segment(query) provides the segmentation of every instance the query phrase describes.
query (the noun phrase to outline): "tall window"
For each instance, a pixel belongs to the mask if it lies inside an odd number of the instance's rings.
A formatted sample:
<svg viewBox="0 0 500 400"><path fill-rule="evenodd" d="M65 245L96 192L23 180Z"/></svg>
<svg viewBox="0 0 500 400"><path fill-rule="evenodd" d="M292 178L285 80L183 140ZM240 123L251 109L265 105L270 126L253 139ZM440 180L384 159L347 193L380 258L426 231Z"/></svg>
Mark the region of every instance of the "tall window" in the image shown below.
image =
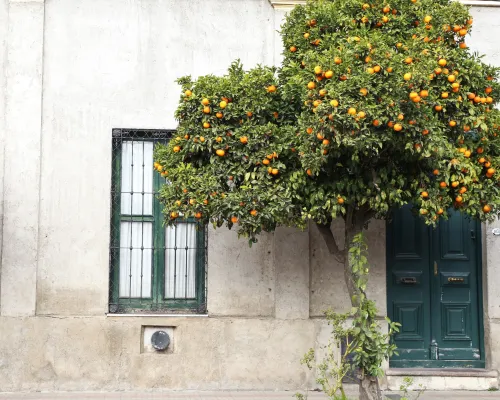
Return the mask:
<svg viewBox="0 0 500 400"><path fill-rule="evenodd" d="M205 292L206 238L206 228L193 220L179 220L174 226L166 227L163 222L162 207L156 195L162 184L168 183L160 174L153 169L153 152L155 144L168 142L173 131L113 129L113 151L111 201L112 199L110 257L110 301L109 312L114 313L123 313L147 311L174 312L206 312Z"/></svg>

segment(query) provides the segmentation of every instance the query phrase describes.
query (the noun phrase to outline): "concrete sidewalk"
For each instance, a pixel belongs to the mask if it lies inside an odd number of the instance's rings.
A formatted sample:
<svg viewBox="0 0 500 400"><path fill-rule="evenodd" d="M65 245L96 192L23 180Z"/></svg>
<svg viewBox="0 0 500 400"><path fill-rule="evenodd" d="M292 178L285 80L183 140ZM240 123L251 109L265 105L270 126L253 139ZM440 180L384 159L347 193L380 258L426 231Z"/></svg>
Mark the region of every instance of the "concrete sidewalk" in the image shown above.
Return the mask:
<svg viewBox="0 0 500 400"><path fill-rule="evenodd" d="M0 400L95 400L210 400L294 400L294 392L288 391L284 392L254 391L215 391L211 392L187 391L173 391L171 392L65 392L41 393L0 393ZM427 391L418 400L439 400L444 399L463 400L500 399L500 392L444 391ZM308 399L328 399L324 394L316 392L308 392ZM394 392L388 392L385 397L389 400L398 400L399 396ZM351 396L349 399L355 400L357 396Z"/></svg>

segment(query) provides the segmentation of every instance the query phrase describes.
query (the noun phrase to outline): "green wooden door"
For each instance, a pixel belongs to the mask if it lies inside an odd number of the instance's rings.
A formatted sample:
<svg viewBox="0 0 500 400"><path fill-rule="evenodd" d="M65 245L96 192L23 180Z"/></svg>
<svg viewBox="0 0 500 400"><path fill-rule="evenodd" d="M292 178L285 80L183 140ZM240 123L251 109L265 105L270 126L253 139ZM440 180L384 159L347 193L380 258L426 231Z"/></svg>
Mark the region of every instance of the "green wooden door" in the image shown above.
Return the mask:
<svg viewBox="0 0 500 400"><path fill-rule="evenodd" d="M410 206L406 206L395 213L387 231L387 263L388 317L402 324L400 331L394 338L399 354L392 357L389 364L393 367L484 367L484 353L483 349L480 265L480 224L454 211L447 221L441 221L436 229L427 226L418 218L413 215Z"/></svg>

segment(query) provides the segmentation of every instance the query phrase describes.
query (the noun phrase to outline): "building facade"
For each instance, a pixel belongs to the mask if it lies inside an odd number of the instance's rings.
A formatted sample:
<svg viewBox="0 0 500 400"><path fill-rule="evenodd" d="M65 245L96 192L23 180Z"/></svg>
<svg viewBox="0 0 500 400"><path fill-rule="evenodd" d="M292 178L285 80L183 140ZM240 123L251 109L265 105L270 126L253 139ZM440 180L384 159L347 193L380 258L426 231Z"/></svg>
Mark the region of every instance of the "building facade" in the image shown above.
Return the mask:
<svg viewBox="0 0 500 400"><path fill-rule="evenodd" d="M350 306L344 283L342 266L330 255L314 225L304 232L286 228L262 236L252 248L228 229L198 231L187 225L170 232L157 228L159 215L152 192L157 184L148 166L154 140L163 140L176 125L174 113L180 91L174 80L185 75L222 74L237 57L249 68L257 64L279 64L282 45L277 31L286 12L299 0L0 0L0 136L1 246L0 293L0 391L179 389L297 389L315 386L314 375L298 362L311 346L319 351L327 342L330 330L322 317L324 309L346 310ZM402 216L401 224L388 229L383 221L372 222L367 234L373 271L368 292L380 308L381 317L387 313L404 321L405 331L398 344L407 355L390 361L383 385L397 389L402 376L412 375L430 389L496 389L500 364L500 238L493 231L499 224L473 226L459 218L453 226L442 227L443 241L426 248L429 232ZM464 270L435 272L449 284L463 285L458 300L436 316L433 303L420 307L401 297L397 284L426 286L430 300L440 291L424 280L434 266L423 261L401 276L399 264L424 257L421 252L440 247L442 255L469 262ZM500 3L493 1L471 1L475 28L467 44L485 55L489 62L500 66L500 48L494 39L500 32ZM158 330L169 333L170 344L166 351L155 350L150 339ZM440 328L442 344L426 334ZM425 355L415 358L413 349L424 349ZM130 243L130 251L121 249L120 241ZM331 228L340 233L340 221Z"/></svg>

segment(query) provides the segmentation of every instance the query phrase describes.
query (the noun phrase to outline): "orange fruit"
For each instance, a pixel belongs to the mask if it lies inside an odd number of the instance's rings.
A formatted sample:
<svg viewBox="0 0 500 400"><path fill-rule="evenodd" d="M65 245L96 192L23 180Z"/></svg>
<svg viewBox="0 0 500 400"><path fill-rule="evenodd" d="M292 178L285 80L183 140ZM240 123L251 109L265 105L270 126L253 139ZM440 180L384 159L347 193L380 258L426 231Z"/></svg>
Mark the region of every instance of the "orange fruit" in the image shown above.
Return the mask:
<svg viewBox="0 0 500 400"><path fill-rule="evenodd" d="M437 176L439 174L439 170L438 169L434 169L433 172L433 174Z"/></svg>
<svg viewBox="0 0 500 400"><path fill-rule="evenodd" d="M488 168L487 173L488 174L493 175L495 173L495 169L493 168Z"/></svg>
<svg viewBox="0 0 500 400"><path fill-rule="evenodd" d="M378 73L379 71L380 73L381 67L378 65L377 65L373 67L374 72Z"/></svg>
<svg viewBox="0 0 500 400"><path fill-rule="evenodd" d="M316 135L318 140L322 140L324 139L324 135L321 133L319 133Z"/></svg>
<svg viewBox="0 0 500 400"><path fill-rule="evenodd" d="M452 120L450 121L449 122L449 126L451 127L455 127L457 123L455 122L457 121Z"/></svg>
<svg viewBox="0 0 500 400"><path fill-rule="evenodd" d="M406 59L404 60L406 64L411 64L413 61L412 57L406 57L408 58L404 58Z"/></svg>
<svg viewBox="0 0 500 400"><path fill-rule="evenodd" d="M442 69L440 68L436 68L435 67L434 72L436 75L440 75L442 73Z"/></svg>
<svg viewBox="0 0 500 400"><path fill-rule="evenodd" d="M398 132L402 130L402 128L403 128L401 124L395 124L393 129Z"/></svg>
<svg viewBox="0 0 500 400"><path fill-rule="evenodd" d="M243 144L247 144L248 142L248 138L245 136L244 136L240 138L240 142Z"/></svg>
<svg viewBox="0 0 500 400"><path fill-rule="evenodd" d="M421 194L421 197L424 198L428 198L429 196L429 195L427 191L423 191Z"/></svg>
<svg viewBox="0 0 500 400"><path fill-rule="evenodd" d="M442 106L438 105L437 105L436 104L435 109L437 112L443 111L441 110L443 109Z"/></svg>
<svg viewBox="0 0 500 400"><path fill-rule="evenodd" d="M389 67L385 70L389 73L393 72L393 68L391 67Z"/></svg>
<svg viewBox="0 0 500 400"><path fill-rule="evenodd" d="M324 97L327 93L327 90L323 89L322 88L319 92L320 96Z"/></svg>
<svg viewBox="0 0 500 400"><path fill-rule="evenodd" d="M461 30L460 28L459 35L461 36L465 36L467 34L467 30L463 28Z"/></svg>
<svg viewBox="0 0 500 400"><path fill-rule="evenodd" d="M313 130L313 128L309 127L306 129L307 134L312 134Z"/></svg>
<svg viewBox="0 0 500 400"><path fill-rule="evenodd" d="M439 58L438 65L441 65L439 66L443 67L447 65L447 63L446 59L442 58L440 60Z"/></svg>
<svg viewBox="0 0 500 400"><path fill-rule="evenodd" d="M190 90L186 90L184 93L184 94L186 97L190 97L192 95L192 91Z"/></svg>
<svg viewBox="0 0 500 400"><path fill-rule="evenodd" d="M206 122L203 123L203 128L207 129L210 128L210 123Z"/></svg>
<svg viewBox="0 0 500 400"><path fill-rule="evenodd" d="M227 106L227 102L223 100L224 101L221 101L219 105L221 109L222 108L223 109Z"/></svg>
<svg viewBox="0 0 500 400"><path fill-rule="evenodd" d="M267 165L271 164L270 163L270 161L266 158L267 159L263 159L262 164Z"/></svg>
<svg viewBox="0 0 500 400"><path fill-rule="evenodd" d="M181 148L180 146L174 146L173 149L173 151L177 153L178 152L182 149Z"/></svg>
<svg viewBox="0 0 500 400"><path fill-rule="evenodd" d="M425 129L422 131L423 136L424 135L425 135L429 134L429 130Z"/></svg>
<svg viewBox="0 0 500 400"><path fill-rule="evenodd" d="M342 197L338 197L337 201L339 205L340 204L343 204L345 201Z"/></svg>
<svg viewBox="0 0 500 400"><path fill-rule="evenodd" d="M404 115L403 114L399 114L397 117L397 119L401 121L402 120L404 120Z"/></svg>
<svg viewBox="0 0 500 400"><path fill-rule="evenodd" d="M390 12L390 7L388 6L386 6L382 9L383 13L387 13L386 14Z"/></svg>
<svg viewBox="0 0 500 400"><path fill-rule="evenodd" d="M195 218L198 219L200 219L202 217L202 213L200 212L196 212L195 214Z"/></svg>
<svg viewBox="0 0 500 400"><path fill-rule="evenodd" d="M291 52L294 53L297 51L297 47L295 46L291 46L290 49Z"/></svg>
<svg viewBox="0 0 500 400"><path fill-rule="evenodd" d="M486 205L483 206L483 212L485 213L489 213L491 210L491 206L490 206L486 204Z"/></svg>
<svg viewBox="0 0 500 400"><path fill-rule="evenodd" d="M306 172L308 176L312 176L312 171L309 169L307 169Z"/></svg>
<svg viewBox="0 0 500 400"><path fill-rule="evenodd" d="M220 119L223 118L223 113L219 112L217 112L216 115L216 117Z"/></svg>
<svg viewBox="0 0 500 400"><path fill-rule="evenodd" d="M412 78L412 74L410 73L405 73L403 77L404 79L404 80L408 81Z"/></svg>
<svg viewBox="0 0 500 400"><path fill-rule="evenodd" d="M456 76L454 75L449 75L448 78L447 78L450 83L455 82L456 78Z"/></svg>
<svg viewBox="0 0 500 400"><path fill-rule="evenodd" d="M307 31L306 33L303 34L305 35L303 35L305 39L308 39L310 35Z"/></svg>
<svg viewBox="0 0 500 400"><path fill-rule="evenodd" d="M444 214L442 213L444 212L442 208L440 208L437 212L438 215Z"/></svg>
<svg viewBox="0 0 500 400"><path fill-rule="evenodd" d="M429 23L432 19L432 17L428 15L424 17L424 21L425 23Z"/></svg>
<svg viewBox="0 0 500 400"><path fill-rule="evenodd" d="M455 182L452 182L451 186L454 188L456 188L459 184L459 182L457 181L453 181Z"/></svg>
<svg viewBox="0 0 500 400"><path fill-rule="evenodd" d="M428 90L421 90L420 95L423 99L424 98L428 97L429 93L428 94Z"/></svg>
<svg viewBox="0 0 500 400"><path fill-rule="evenodd" d="M276 87L275 85L271 85L266 88L266 89L268 93L272 93L276 92Z"/></svg>
<svg viewBox="0 0 500 400"><path fill-rule="evenodd" d="M329 70L325 72L325 78L329 79L333 77L333 71Z"/></svg>
<svg viewBox="0 0 500 400"><path fill-rule="evenodd" d="M234 224L238 222L238 217L234 216L231 217L231 222Z"/></svg>
<svg viewBox="0 0 500 400"><path fill-rule="evenodd" d="M466 49L467 47L467 46L465 42L461 42L459 45L459 48L462 49Z"/></svg>
<svg viewBox="0 0 500 400"><path fill-rule="evenodd" d="M361 119L366 117L366 113L364 111L360 111L358 114L358 117L361 118Z"/></svg>
<svg viewBox="0 0 500 400"><path fill-rule="evenodd" d="M467 188L466 187L462 187L461 189L460 187L459 193L462 194L466 192L467 192Z"/></svg>
<svg viewBox="0 0 500 400"><path fill-rule="evenodd" d="M330 101L331 106L336 107L340 104L339 103L337 100L331 100L331 103Z"/></svg>
<svg viewBox="0 0 500 400"><path fill-rule="evenodd" d="M356 109L353 107L352 107L348 109L348 114L353 115L357 114L356 113Z"/></svg>
<svg viewBox="0 0 500 400"><path fill-rule="evenodd" d="M171 219L175 219L180 215L176 212L172 212L170 213L170 217Z"/></svg>
<svg viewBox="0 0 500 400"><path fill-rule="evenodd" d="M216 149L216 154L221 157L223 157L225 154L225 150L219 149L217 151Z"/></svg>
<svg viewBox="0 0 500 400"><path fill-rule="evenodd" d="M447 183L443 181L441 182L440 183L440 187L442 188L446 188L447 187Z"/></svg>
<svg viewBox="0 0 500 400"><path fill-rule="evenodd" d="M308 89L310 89L311 90L316 88L316 83L311 81L311 83L310 81L307 85Z"/></svg>
<svg viewBox="0 0 500 400"><path fill-rule="evenodd" d="M205 106L207 106L210 102L208 98L203 98L205 99L202 99L201 103Z"/></svg>
<svg viewBox="0 0 500 400"><path fill-rule="evenodd" d="M375 119L372 124L377 127L381 124L380 123L379 120Z"/></svg>
<svg viewBox="0 0 500 400"><path fill-rule="evenodd" d="M367 73L372 74L376 71L371 67L370 67L366 69Z"/></svg>
<svg viewBox="0 0 500 400"><path fill-rule="evenodd" d="M257 214L257 210L254 209L250 211L250 213L252 216L256 216Z"/></svg>
<svg viewBox="0 0 500 400"><path fill-rule="evenodd" d="M334 59L334 63L338 65L342 63L342 59L338 57L335 57Z"/></svg>
<svg viewBox="0 0 500 400"><path fill-rule="evenodd" d="M366 96L368 92L369 91L365 88L361 88L360 91L359 91L361 95Z"/></svg>
<svg viewBox="0 0 500 400"><path fill-rule="evenodd" d="M443 92L441 95L441 97L445 99L449 97L449 93L447 92Z"/></svg>
<svg viewBox="0 0 500 400"><path fill-rule="evenodd" d="M457 203L461 203L463 201L463 197L459 195L455 198L455 200Z"/></svg>

